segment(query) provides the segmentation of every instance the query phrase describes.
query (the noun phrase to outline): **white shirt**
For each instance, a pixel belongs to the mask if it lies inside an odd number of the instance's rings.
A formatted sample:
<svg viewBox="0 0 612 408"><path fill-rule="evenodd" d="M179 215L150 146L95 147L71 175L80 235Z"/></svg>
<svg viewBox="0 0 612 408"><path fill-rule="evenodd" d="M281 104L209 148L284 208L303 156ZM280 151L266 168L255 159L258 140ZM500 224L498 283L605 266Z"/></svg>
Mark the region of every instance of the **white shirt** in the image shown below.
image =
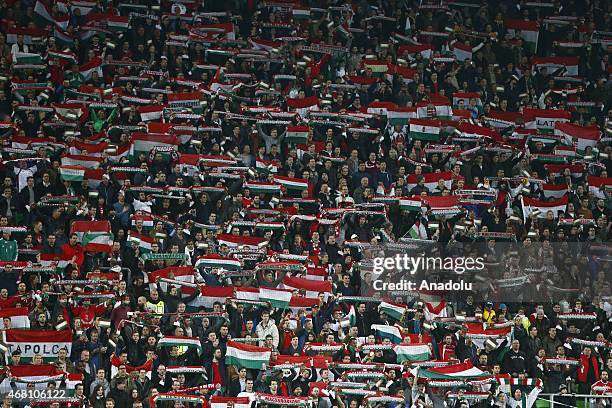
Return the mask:
<svg viewBox="0 0 612 408"><path fill-rule="evenodd" d="M17 167L14 168L14 172L16 176L17 174L18 180L18 187L19 193L27 184L27 180L29 177L33 177L34 175L38 170L37 166L33 166L27 169L24 169Z"/></svg>
<svg viewBox="0 0 612 408"><path fill-rule="evenodd" d="M19 52L29 52L29 48L27 44L23 44L22 49L22 51L20 51L20 49L17 43L16 43L11 46L11 56L12 54L13 62L16 63L17 61L16 54Z"/></svg>

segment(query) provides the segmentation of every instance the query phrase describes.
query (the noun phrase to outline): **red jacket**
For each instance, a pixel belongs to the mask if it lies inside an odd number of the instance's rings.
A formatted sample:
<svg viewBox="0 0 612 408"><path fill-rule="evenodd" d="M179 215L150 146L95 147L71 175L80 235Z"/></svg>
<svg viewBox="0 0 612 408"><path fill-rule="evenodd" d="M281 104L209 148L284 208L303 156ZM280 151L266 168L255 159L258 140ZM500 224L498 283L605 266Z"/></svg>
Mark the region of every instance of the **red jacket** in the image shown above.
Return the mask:
<svg viewBox="0 0 612 408"><path fill-rule="evenodd" d="M80 270L85 258L84 251L81 245L78 244L72 247L68 242L62 246L62 251L66 256L69 259L75 258L75 261L78 266Z"/></svg>
<svg viewBox="0 0 612 408"><path fill-rule="evenodd" d="M577 383L587 383L588 375L589 357L584 354L580 354L580 360L581 366L577 373ZM596 379L600 378L599 367L597 359L595 356L591 355L590 360L591 365L595 371L594 376Z"/></svg>

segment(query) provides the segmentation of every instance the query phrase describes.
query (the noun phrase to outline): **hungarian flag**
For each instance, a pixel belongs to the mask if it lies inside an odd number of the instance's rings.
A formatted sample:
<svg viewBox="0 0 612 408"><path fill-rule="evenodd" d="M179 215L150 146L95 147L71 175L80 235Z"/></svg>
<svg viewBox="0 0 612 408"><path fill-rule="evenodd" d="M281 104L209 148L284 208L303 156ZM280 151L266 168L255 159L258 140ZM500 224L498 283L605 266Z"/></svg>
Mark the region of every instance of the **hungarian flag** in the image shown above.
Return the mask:
<svg viewBox="0 0 612 408"><path fill-rule="evenodd" d="M122 16L109 14L106 18L107 28L112 31L126 31L129 27L129 16Z"/></svg>
<svg viewBox="0 0 612 408"><path fill-rule="evenodd" d="M154 148L159 148L163 150L169 150L176 147L179 143L176 136L166 135L154 135L143 133L134 133L132 136L132 141L131 154L136 155L141 152L147 154Z"/></svg>
<svg viewBox="0 0 612 408"><path fill-rule="evenodd" d="M457 93L453 93L453 105L454 107L458 106L459 102L463 101L465 107L468 107L470 104L470 99L473 99L472 98L476 100L476 105L482 106L482 101L480 97L480 94L476 92L472 93L466 92L455 92Z"/></svg>
<svg viewBox="0 0 612 408"><path fill-rule="evenodd" d="M158 342L157 347L187 347L196 348L200 354L202 349L201 343L199 338L183 336L163 336Z"/></svg>
<svg viewBox="0 0 612 408"><path fill-rule="evenodd" d="M203 307L207 309L211 309L214 303L218 302L224 305L228 298L232 298L234 291L234 287L214 286L200 286L200 295L195 299L188 304L194 308L198 308Z"/></svg>
<svg viewBox="0 0 612 408"><path fill-rule="evenodd" d="M17 389L26 389L27 384L34 384L34 388L39 389L46 388L48 382L55 382L56 386L61 381L65 379L67 375L53 364L31 365L22 364L17 366L10 366L7 371L11 374L9 378L8 374L0 384L0 390L10 390L13 383Z"/></svg>
<svg viewBox="0 0 612 408"><path fill-rule="evenodd" d="M392 71L403 83L408 84L414 82L414 77L417 72L415 69L394 65L392 67ZM387 74L386 78L392 81L393 77L389 74ZM415 112L416 112L416 108L408 108Z"/></svg>
<svg viewBox="0 0 612 408"><path fill-rule="evenodd" d="M36 53L22 52L16 52L14 56L14 60L17 65L44 65L41 55Z"/></svg>
<svg viewBox="0 0 612 408"><path fill-rule="evenodd" d="M308 126L289 126L285 135L284 140L288 143L299 144L306 143L308 139L309 130Z"/></svg>
<svg viewBox="0 0 612 408"><path fill-rule="evenodd" d="M318 108L319 100L315 95L311 97L301 98L287 98L287 104L288 108L296 111L301 117L305 117L310 110L314 110Z"/></svg>
<svg viewBox="0 0 612 408"><path fill-rule="evenodd" d="M58 351L62 348L68 349L68 355L70 355L72 344L72 332L69 330L62 331L48 330L29 330L11 329L3 332L2 335L3 341L7 346L9 350L7 355L9 355L14 351L19 350L22 354L22 358L29 360L37 354L42 355L44 359L49 360L56 359Z"/></svg>
<svg viewBox="0 0 612 408"><path fill-rule="evenodd" d="M414 45L411 44L407 45L401 45L398 49L397 55L400 56L408 55L409 57L413 57L417 54L421 54L424 59L430 59L433 53L433 49L431 45L427 44L418 44Z"/></svg>
<svg viewBox="0 0 612 408"><path fill-rule="evenodd" d="M6 43L11 44L17 43L18 36L23 36L24 44L30 45L36 43L40 43L50 35L46 30L39 28L28 28L8 27L6 30Z"/></svg>
<svg viewBox="0 0 612 408"><path fill-rule="evenodd" d="M0 319L9 318L11 321L11 328L20 329L29 329L30 325L28 307L17 307L15 308L0 308ZM7 329L2 321L0 324L0 329Z"/></svg>
<svg viewBox="0 0 612 408"><path fill-rule="evenodd" d="M542 190L545 198L549 199L553 198L558 199L564 196L568 192L568 188L567 184L553 184L547 183L542 185Z"/></svg>
<svg viewBox="0 0 612 408"><path fill-rule="evenodd" d="M396 344L393 348L397 356L397 363L402 363L408 361L410 362L415 361L425 361L431 359L431 350L427 344L421 344L423 343L415 344Z"/></svg>
<svg viewBox="0 0 612 408"><path fill-rule="evenodd" d="M373 114L383 116L388 116L388 110L397 109L399 108L395 103L391 102L373 102L368 105L367 112L369 114Z"/></svg>
<svg viewBox="0 0 612 408"><path fill-rule="evenodd" d="M250 408L251 402L248 397L227 397L215 395L210 398L209 404L210 408L226 408L230 406L234 408Z"/></svg>
<svg viewBox="0 0 612 408"><path fill-rule="evenodd" d="M476 139L487 138L495 140L501 140L500 135L494 130L485 127L472 124L465 122L463 122L458 125L457 130L461 133L461 137L466 138L471 138Z"/></svg>
<svg viewBox="0 0 612 408"><path fill-rule="evenodd" d="M307 20L310 18L310 14L311 12L310 8L304 7L294 6L292 9L292 15L295 20Z"/></svg>
<svg viewBox="0 0 612 408"><path fill-rule="evenodd" d="M388 64L386 61L376 60L366 60L364 63L364 68L369 69L371 69L374 74L383 74L387 72L389 68Z"/></svg>
<svg viewBox="0 0 612 408"><path fill-rule="evenodd" d="M289 304L289 308L296 314L302 309L308 308L312 308L314 305L319 303L318 298L310 298L304 297L292 296L291 300Z"/></svg>
<svg viewBox="0 0 612 408"><path fill-rule="evenodd" d="M80 66L79 71L87 81L91 78L93 71L97 71L100 77L102 77L102 66L103 60L99 57L94 57L93 59L85 64Z"/></svg>
<svg viewBox="0 0 612 408"><path fill-rule="evenodd" d="M378 309L379 313L382 312L386 313L390 317L399 321L403 316L407 309L407 305L397 304L390 302L383 301L379 304Z"/></svg>
<svg viewBox="0 0 612 408"><path fill-rule="evenodd" d="M442 119L451 120L453 116L453 112L451 107L448 103L438 102L429 103L427 102L417 102L417 108L416 112L417 114L417 118L424 119L431 119L435 118Z"/></svg>
<svg viewBox="0 0 612 408"><path fill-rule="evenodd" d="M87 176L87 172L96 172L99 170L91 170L81 166L61 166L59 170L60 170L60 175L63 180L72 181L80 181L84 180Z"/></svg>
<svg viewBox="0 0 612 408"><path fill-rule="evenodd" d="M554 152L555 155L570 158L574 158L577 156L577 152L576 147L564 146L556 146Z"/></svg>
<svg viewBox="0 0 612 408"><path fill-rule="evenodd" d="M103 169L87 169L83 167L77 166L61 166L60 169L60 174L64 180L77 181L87 180L87 184L88 184L90 188L98 188L98 186L102 181L102 176L108 173Z"/></svg>
<svg viewBox="0 0 612 408"><path fill-rule="evenodd" d="M525 221L534 211L539 211L538 218L545 218L548 211L552 211L555 217L557 219L559 211L565 211L567 206L568 200L568 196L564 196L556 200L546 201L542 201L535 199L527 197L522 197L523 214Z"/></svg>
<svg viewBox="0 0 612 408"><path fill-rule="evenodd" d="M428 206L432 212L437 215L442 215L446 216L451 217L460 212L460 205L458 196L427 196L422 198L423 206Z"/></svg>
<svg viewBox="0 0 612 408"><path fill-rule="evenodd" d="M605 191L612 189L612 177L607 177L588 176L587 180L589 187L589 191L594 194L598 198L606 199Z"/></svg>
<svg viewBox="0 0 612 408"><path fill-rule="evenodd" d="M265 182L248 182L243 184L243 189L249 189L250 192L256 194L275 194L280 193L281 186L277 183Z"/></svg>
<svg viewBox="0 0 612 408"><path fill-rule="evenodd" d="M569 170L571 176L577 178L582 177L586 169L583 164L576 164L572 165L568 164L546 164L545 167L551 177L559 177L564 174L566 170Z"/></svg>
<svg viewBox="0 0 612 408"><path fill-rule="evenodd" d="M154 222L152 216L148 213L144 213L146 214L135 214L131 216L132 222L132 226L136 226L138 223L138 221L142 221L143 227L146 228L152 228L154 224ZM130 232L131 236L132 232Z"/></svg>
<svg viewBox="0 0 612 408"><path fill-rule="evenodd" d="M141 234L134 231L130 231L129 234L128 241L132 242L136 242L141 251L145 252L150 252L154 239L147 235Z"/></svg>
<svg viewBox="0 0 612 408"><path fill-rule="evenodd" d="M83 167L89 169L95 169L99 168L101 163L104 160L101 158L85 155L78 155L64 154L61 158L61 166L76 166Z"/></svg>
<svg viewBox="0 0 612 408"><path fill-rule="evenodd" d="M93 9L97 5L96 2L84 1L71 1L70 4L71 11L74 13L76 9L80 9L81 15L86 15L90 13Z"/></svg>
<svg viewBox="0 0 612 408"><path fill-rule="evenodd" d="M66 31L59 28L60 27L55 27L54 30L53 35L59 47L72 47L74 44L74 35Z"/></svg>
<svg viewBox="0 0 612 408"><path fill-rule="evenodd" d="M271 306L276 308L285 309L287 308L291 300L293 292L290 290L276 289L261 287L259 289L259 301L265 301L270 302Z"/></svg>
<svg viewBox="0 0 612 408"><path fill-rule="evenodd" d="M447 172L435 173L427 173L420 175L424 177L425 186L431 191L435 189L441 179L444 181L444 185L450 190L452 186L453 178L452 172L448 171ZM417 185L417 174L410 174L407 179L407 184L409 191Z"/></svg>
<svg viewBox="0 0 612 408"><path fill-rule="evenodd" d="M289 190L295 190L302 191L308 189L308 181L305 179L286 177L288 176L275 176L274 181Z"/></svg>
<svg viewBox="0 0 612 408"><path fill-rule="evenodd" d="M71 228L71 234L76 233L85 250L89 252L104 252L106 253L111 251L113 242L113 234L111 231L111 224L107 221L73 221Z"/></svg>
<svg viewBox="0 0 612 408"><path fill-rule="evenodd" d="M204 267L207 268L222 268L228 270L241 270L241 261L235 258L224 257L214 254L210 254L203 256L197 258L195 265L196 268Z"/></svg>
<svg viewBox="0 0 612 408"><path fill-rule="evenodd" d="M418 371L418 377L423 378L441 380L453 380L476 379L487 376L487 374L473 365L468 359L467 362L440 367L435 367L427 369L423 369L415 368L411 370L411 373L416 376Z"/></svg>
<svg viewBox="0 0 612 408"><path fill-rule="evenodd" d="M272 161L264 160L257 158L256 159L256 171L262 174L271 174L271 173L275 174L278 172L278 168L274 162Z"/></svg>
<svg viewBox="0 0 612 408"><path fill-rule="evenodd" d="M595 147L601 137L601 133L596 126L581 126L566 122L556 122L554 128L555 135L562 137L568 142L574 145L578 153L583 154L587 147Z"/></svg>
<svg viewBox="0 0 612 408"><path fill-rule="evenodd" d="M125 364L127 373L130 373L134 371L139 371L143 368L147 373L147 377L151 378L150 377L153 366L153 359L152 359L139 366L132 366L128 364ZM111 377L114 377L118 373L118 369L120 365L122 365L120 360L116 353L113 353L110 360L111 366Z"/></svg>
<svg viewBox="0 0 612 408"><path fill-rule="evenodd" d="M67 13L61 16L53 16L52 12L48 6L44 3L42 1L38 0L35 5L34 11L37 18L38 26L43 27L48 25L60 27L62 30L66 30L69 24L70 17Z"/></svg>
<svg viewBox="0 0 612 408"><path fill-rule="evenodd" d="M423 240L428 238L427 231L425 227L418 218L413 225L408 232L409 232L410 237L413 239L418 239Z"/></svg>
<svg viewBox="0 0 612 408"><path fill-rule="evenodd" d="M243 246L248 248L257 249L265 242L264 238L255 236L237 236L229 234L218 234L217 238L219 245L225 245L231 248L234 248Z"/></svg>
<svg viewBox="0 0 612 408"><path fill-rule="evenodd" d="M66 266L72 261L72 257L63 253L59 255L55 254L40 254L40 262L43 267L55 267L57 273L63 273Z"/></svg>
<svg viewBox="0 0 612 408"><path fill-rule="evenodd" d="M177 267L168 267L153 271L148 273L148 280L150 283L150 288L154 290L154 284L158 278L161 279L170 279L187 284L194 284L195 280L194 272L192 266L179 266ZM182 292L187 295L191 294L197 290L193 285L182 286ZM159 282L160 286L163 291L167 291L168 284L172 285L172 283L161 281L163 282ZM180 284L176 284L176 286L181 286Z"/></svg>
<svg viewBox="0 0 612 408"><path fill-rule="evenodd" d="M568 122L571 118L571 114L569 111L561 110L540 109L530 108L524 108L523 114L525 121L525 127L528 129L536 129L541 132L546 133L553 132L556 126L556 123Z"/></svg>
<svg viewBox="0 0 612 408"><path fill-rule="evenodd" d="M165 106L166 105L144 105L137 107L137 111L140 115L142 121L149 122L147 121L161 120Z"/></svg>
<svg viewBox="0 0 612 408"><path fill-rule="evenodd" d="M128 157L130 153L131 148L131 144L125 144L123 145L118 147L114 153L107 153L107 158L109 162L116 163L120 162L124 157Z"/></svg>
<svg viewBox="0 0 612 408"><path fill-rule="evenodd" d="M92 155L100 158L108 147L109 144L107 142L97 143L88 143L82 142L78 140L74 140L70 146L70 153L74 155L81 155L85 156L88 155Z"/></svg>
<svg viewBox="0 0 612 408"><path fill-rule="evenodd" d="M441 125L442 127L440 120L430 119L410 119L410 138L419 140L434 141L439 141L440 137Z"/></svg>
<svg viewBox="0 0 612 408"><path fill-rule="evenodd" d="M511 19L509 20L505 20L504 23L508 33L513 37L518 37L522 38L525 42L529 51L533 53L537 52L537 47L539 35L539 24L535 21L531 21L517 20Z"/></svg>
<svg viewBox="0 0 612 408"><path fill-rule="evenodd" d="M561 68L565 68L565 72L560 75L563 76L578 76L579 57L534 57L532 63L534 68L539 71L540 68L545 67L545 75L550 75Z"/></svg>
<svg viewBox="0 0 612 408"><path fill-rule="evenodd" d="M285 276L282 281L282 288L294 291L303 292L305 297L310 298L317 298L321 292L329 296L332 292L332 285L330 281L318 281L304 278L289 276Z"/></svg>
<svg viewBox="0 0 612 408"><path fill-rule="evenodd" d="M411 107L394 107L387 110L387 120L390 125L408 125L410 120L415 120L416 116L416 109Z"/></svg>
<svg viewBox="0 0 612 408"><path fill-rule="evenodd" d="M392 343L396 344L400 344L402 340L402 336L399 328L395 326L374 324L370 327L375 330L377 337L389 339Z"/></svg>
<svg viewBox="0 0 612 408"><path fill-rule="evenodd" d="M414 197L402 197L399 199L400 207L402 210L409 211L415 211L420 212L422 207L421 201L420 197L416 196L412 196Z"/></svg>
<svg viewBox="0 0 612 408"><path fill-rule="evenodd" d="M269 365L271 354L271 349L238 342L230 340L227 343L227 349L225 359L225 363L228 365L234 365L238 367L244 367L248 369L253 369L257 370L261 369L263 364Z"/></svg>
<svg viewBox="0 0 612 408"><path fill-rule="evenodd" d="M465 336L472 339L472 340L480 349L484 349L485 343L488 340L495 342L499 345L507 338L509 344L511 341L510 337L512 334L512 327L494 328L484 328L482 323L474 323L468 322L464 324L468 329Z"/></svg>
<svg viewBox="0 0 612 408"><path fill-rule="evenodd" d="M484 117L484 121L494 128L499 129L503 129L513 125L516 123L518 118L522 117L521 112L511 112L491 111Z"/></svg>
<svg viewBox="0 0 612 408"><path fill-rule="evenodd" d="M456 41L453 45L453 53L458 61L471 60L473 59L473 50L471 46L463 43L457 42Z"/></svg>
<svg viewBox="0 0 612 408"><path fill-rule="evenodd" d="M249 301L260 301L260 288L244 287L236 287L235 290L235 298L237 299Z"/></svg>
<svg viewBox="0 0 612 408"><path fill-rule="evenodd" d="M437 318L442 317L447 317L448 313L447 314L446 301L442 297L433 293L429 292L421 291L419 295L425 306L424 311L425 317L427 321L432 321Z"/></svg>
<svg viewBox="0 0 612 408"><path fill-rule="evenodd" d="M186 171L191 177L197 171L199 171L199 164L201 160L201 156L197 154L189 154L181 153L179 160L180 170L181 172Z"/></svg>

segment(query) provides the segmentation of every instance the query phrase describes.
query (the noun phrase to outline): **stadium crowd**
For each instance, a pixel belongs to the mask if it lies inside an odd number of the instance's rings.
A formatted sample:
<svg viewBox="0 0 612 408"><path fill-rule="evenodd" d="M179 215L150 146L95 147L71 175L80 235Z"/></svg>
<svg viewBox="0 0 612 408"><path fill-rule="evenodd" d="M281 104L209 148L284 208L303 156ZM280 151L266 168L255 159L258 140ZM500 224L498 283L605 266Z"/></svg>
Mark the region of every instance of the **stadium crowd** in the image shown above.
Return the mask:
<svg viewBox="0 0 612 408"><path fill-rule="evenodd" d="M555 407L609 407L612 403L610 251L612 200L612 115L609 60L612 49L610 2L601 0L501 1L391 0L342 2L330 0L148 1L0 0L0 132L2 144L0 215L0 316L2 320L0 387L4 407L268 407L546 407L544 394L555 394ZM374 259L399 253L423 257L480 257L485 268L460 274L471 290L381 291L374 281L401 279L406 273L377 274ZM419 277L436 284L459 279L457 269L437 268Z"/></svg>

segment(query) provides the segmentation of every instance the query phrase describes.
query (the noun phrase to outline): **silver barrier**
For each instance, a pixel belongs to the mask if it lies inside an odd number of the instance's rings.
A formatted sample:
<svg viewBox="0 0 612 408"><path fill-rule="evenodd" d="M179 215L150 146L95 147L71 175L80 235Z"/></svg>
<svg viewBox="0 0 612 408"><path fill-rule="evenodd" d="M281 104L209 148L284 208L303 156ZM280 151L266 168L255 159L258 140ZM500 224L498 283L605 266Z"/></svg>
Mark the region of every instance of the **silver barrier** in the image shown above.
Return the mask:
<svg viewBox="0 0 612 408"><path fill-rule="evenodd" d="M577 407L559 402L555 402L555 398L562 396L567 397L571 397L575 398L577 402L582 399L584 403L584 408L592 408L596 407L595 400L603 399L608 400L603 402L608 404L603 406L608 407L612 407L611 403L612 401L612 395L609 394L605 395L577 394L570 393L564 394L554 393L556 394L544 393L540 393L537 399L541 401L545 401L549 403L549 407L568 407L575 408Z"/></svg>

